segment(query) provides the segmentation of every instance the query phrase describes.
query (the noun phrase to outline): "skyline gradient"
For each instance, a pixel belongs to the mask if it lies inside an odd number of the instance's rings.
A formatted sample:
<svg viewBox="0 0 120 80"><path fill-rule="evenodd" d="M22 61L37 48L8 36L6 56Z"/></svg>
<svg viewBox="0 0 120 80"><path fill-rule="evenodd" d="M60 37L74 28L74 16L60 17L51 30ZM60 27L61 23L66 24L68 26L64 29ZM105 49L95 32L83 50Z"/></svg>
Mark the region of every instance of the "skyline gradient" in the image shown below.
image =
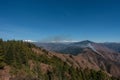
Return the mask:
<svg viewBox="0 0 120 80"><path fill-rule="evenodd" d="M22 40L44 41L51 41L57 39L59 40L74 41L89 40L99 42L120 42L120 4L119 6L120 2L119 0L0 0L0 38L2 38L5 40L11 39Z"/></svg>

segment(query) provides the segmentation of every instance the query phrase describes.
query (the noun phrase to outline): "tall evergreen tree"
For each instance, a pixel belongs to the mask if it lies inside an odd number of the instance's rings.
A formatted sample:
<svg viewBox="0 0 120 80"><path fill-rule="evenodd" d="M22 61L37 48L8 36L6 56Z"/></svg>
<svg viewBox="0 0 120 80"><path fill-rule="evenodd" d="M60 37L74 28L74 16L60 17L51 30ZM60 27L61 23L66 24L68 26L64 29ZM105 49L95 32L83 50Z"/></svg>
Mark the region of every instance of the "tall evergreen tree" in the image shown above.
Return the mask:
<svg viewBox="0 0 120 80"><path fill-rule="evenodd" d="M1 38L0 41L0 69L3 69L5 65L4 60L4 53L3 46L3 42Z"/></svg>

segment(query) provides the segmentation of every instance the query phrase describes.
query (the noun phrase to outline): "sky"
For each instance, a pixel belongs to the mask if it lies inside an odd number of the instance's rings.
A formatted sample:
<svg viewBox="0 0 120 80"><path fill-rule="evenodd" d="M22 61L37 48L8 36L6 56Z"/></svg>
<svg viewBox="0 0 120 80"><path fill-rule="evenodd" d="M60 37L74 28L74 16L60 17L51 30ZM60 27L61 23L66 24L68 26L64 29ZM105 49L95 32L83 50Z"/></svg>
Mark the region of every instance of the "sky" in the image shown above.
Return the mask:
<svg viewBox="0 0 120 80"><path fill-rule="evenodd" d="M44 41L60 40L73 41L89 40L99 42L120 42L120 1L118 0L0 0L0 38L2 38L5 40L11 39L22 40Z"/></svg>

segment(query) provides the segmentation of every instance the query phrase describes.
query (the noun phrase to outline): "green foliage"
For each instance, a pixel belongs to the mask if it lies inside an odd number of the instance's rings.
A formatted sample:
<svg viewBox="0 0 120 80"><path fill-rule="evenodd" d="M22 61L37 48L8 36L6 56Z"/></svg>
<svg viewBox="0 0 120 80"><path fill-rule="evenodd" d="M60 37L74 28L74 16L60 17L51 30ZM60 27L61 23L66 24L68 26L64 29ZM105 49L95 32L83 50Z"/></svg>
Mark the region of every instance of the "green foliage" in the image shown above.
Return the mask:
<svg viewBox="0 0 120 80"><path fill-rule="evenodd" d="M2 42L3 42L0 38L0 69L3 69L5 65L4 60L4 53L3 46Z"/></svg>
<svg viewBox="0 0 120 80"><path fill-rule="evenodd" d="M14 41L16 40L8 41L3 41L1 38L0 41L0 69L3 69L5 65L6 66L10 66L11 68L10 74L15 76L16 77L10 79L13 80L119 80L119 79L112 77L112 78L107 75L103 72L102 71L98 71L87 69L74 68L74 66L70 66L65 62L63 61L59 58L55 56L49 57L48 58L48 54L49 52L43 49L38 48L32 44L20 41ZM52 69L51 70L47 70L47 72L43 74L42 69L40 66L41 63L43 63L52 67ZM32 48L36 48L42 51L45 54L40 55L33 52ZM31 61L33 62L31 63L28 62ZM32 68L31 69L31 64L32 64Z"/></svg>

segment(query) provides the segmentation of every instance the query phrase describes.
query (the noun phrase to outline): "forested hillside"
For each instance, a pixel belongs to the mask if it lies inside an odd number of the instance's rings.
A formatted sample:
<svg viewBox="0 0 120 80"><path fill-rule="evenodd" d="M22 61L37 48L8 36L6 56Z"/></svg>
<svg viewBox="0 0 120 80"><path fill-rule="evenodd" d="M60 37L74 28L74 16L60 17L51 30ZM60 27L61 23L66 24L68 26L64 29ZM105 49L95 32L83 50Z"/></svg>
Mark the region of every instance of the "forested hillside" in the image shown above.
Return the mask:
<svg viewBox="0 0 120 80"><path fill-rule="evenodd" d="M54 55L52 54L54 53L44 50L46 49L39 48L34 45L33 44L21 41L17 41L13 40L9 41L3 41L1 38L0 41L0 80L120 80L120 79L118 79L109 75L105 72L101 70L96 71L96 70L91 69L87 68L84 69L80 67L74 67L74 65L70 64L67 63L70 61L64 61L60 58Z"/></svg>

